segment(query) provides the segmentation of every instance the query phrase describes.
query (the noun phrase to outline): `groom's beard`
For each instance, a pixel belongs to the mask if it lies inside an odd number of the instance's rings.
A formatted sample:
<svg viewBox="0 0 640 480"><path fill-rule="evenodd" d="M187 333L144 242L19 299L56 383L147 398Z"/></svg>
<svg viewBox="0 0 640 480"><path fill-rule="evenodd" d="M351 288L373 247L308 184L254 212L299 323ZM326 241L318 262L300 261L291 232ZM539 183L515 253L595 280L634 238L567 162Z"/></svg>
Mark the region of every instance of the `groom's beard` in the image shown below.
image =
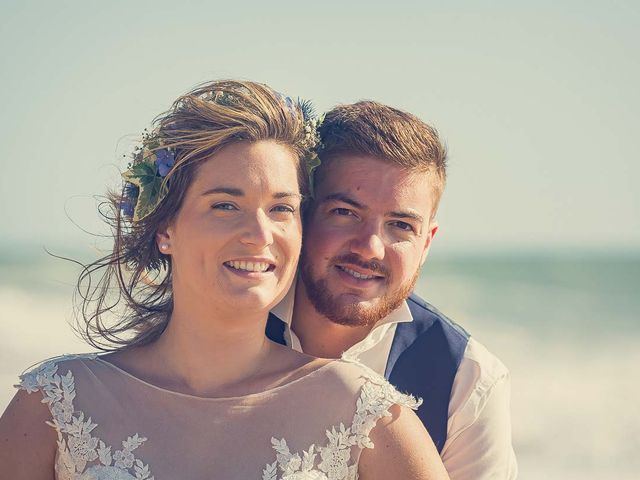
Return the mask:
<svg viewBox="0 0 640 480"><path fill-rule="evenodd" d="M341 292L335 293L330 290L326 279L316 276L307 258L302 258L300 274L307 296L316 311L337 324L349 326L371 326L387 316L402 304L414 289L419 273L419 269L410 281L393 292L387 292L382 296L361 302L345 303L339 300ZM334 265L335 258L329 264Z"/></svg>

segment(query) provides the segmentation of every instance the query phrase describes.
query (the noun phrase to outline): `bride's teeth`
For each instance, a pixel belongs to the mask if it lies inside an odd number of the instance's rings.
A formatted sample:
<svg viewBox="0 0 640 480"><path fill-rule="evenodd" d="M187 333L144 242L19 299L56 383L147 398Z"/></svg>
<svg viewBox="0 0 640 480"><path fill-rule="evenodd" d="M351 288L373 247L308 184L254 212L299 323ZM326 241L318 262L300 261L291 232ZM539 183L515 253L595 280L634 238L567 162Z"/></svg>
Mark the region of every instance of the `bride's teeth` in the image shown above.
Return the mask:
<svg viewBox="0 0 640 480"><path fill-rule="evenodd" d="M266 272L269 268L270 265L268 263L258 262L236 261L229 261L225 263L234 269L255 272Z"/></svg>

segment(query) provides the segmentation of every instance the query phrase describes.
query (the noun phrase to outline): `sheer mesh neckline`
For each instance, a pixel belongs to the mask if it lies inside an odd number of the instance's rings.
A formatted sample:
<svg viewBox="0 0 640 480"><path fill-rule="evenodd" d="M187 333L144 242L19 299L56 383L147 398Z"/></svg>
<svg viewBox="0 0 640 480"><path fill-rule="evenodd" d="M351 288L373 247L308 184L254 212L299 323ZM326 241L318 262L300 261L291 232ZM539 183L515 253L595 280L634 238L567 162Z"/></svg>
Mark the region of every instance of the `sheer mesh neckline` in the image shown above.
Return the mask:
<svg viewBox="0 0 640 480"><path fill-rule="evenodd" d="M96 356L94 359L103 365L132 380L149 388L171 395L199 401L216 402L227 402L255 399L275 393L308 379L325 370L343 361L340 359L334 359L316 368L308 373L286 383L258 392L242 395L234 396L206 397L188 394L168 389L155 385L136 376L108 361Z"/></svg>
<svg viewBox="0 0 640 480"><path fill-rule="evenodd" d="M396 404L416 409L421 402L395 390L388 382L371 370L350 360L332 360L290 382L257 394L223 399L240 398L236 403L211 404L168 401L160 395L163 391L174 397L206 401L220 401L165 390L143 381L93 354L69 356L46 362L22 375L18 387L29 393L41 391L52 417L47 423L58 433L54 476L60 480L88 479L103 480L153 480L152 470L158 477L178 477L209 478L213 475L229 479L294 480L356 480L362 449L375 447L369 434L380 418L391 416L390 407ZM282 395L267 395L277 390L284 390ZM259 401L242 401L258 395ZM286 389L296 383L302 388Z"/></svg>

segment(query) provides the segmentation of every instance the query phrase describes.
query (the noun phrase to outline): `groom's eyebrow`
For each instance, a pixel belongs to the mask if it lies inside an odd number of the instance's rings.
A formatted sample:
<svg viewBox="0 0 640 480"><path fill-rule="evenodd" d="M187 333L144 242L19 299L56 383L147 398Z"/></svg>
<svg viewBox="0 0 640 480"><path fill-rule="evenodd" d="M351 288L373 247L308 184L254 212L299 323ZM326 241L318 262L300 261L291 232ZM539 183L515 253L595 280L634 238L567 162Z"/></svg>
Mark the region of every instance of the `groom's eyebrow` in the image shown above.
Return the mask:
<svg viewBox="0 0 640 480"><path fill-rule="evenodd" d="M412 219L418 222L423 223L424 219L421 215L413 211L410 210L406 211L393 211L387 212L386 216L393 217L393 218Z"/></svg>
<svg viewBox="0 0 640 480"><path fill-rule="evenodd" d="M346 194L342 193L334 193L328 195L322 199L322 202L339 201L347 204L359 209L363 209L364 205L360 203L351 197Z"/></svg>
<svg viewBox="0 0 640 480"><path fill-rule="evenodd" d="M326 196L321 201L322 203L327 202L336 201L348 204L357 209L366 210L365 206L345 193L338 192ZM412 209L402 211L398 210L386 212L384 216L405 219L411 219L420 222L424 221L423 217Z"/></svg>
<svg viewBox="0 0 640 480"><path fill-rule="evenodd" d="M286 191L284 192L280 192L274 193L273 198L280 199L293 197L302 199L302 194L295 192Z"/></svg>

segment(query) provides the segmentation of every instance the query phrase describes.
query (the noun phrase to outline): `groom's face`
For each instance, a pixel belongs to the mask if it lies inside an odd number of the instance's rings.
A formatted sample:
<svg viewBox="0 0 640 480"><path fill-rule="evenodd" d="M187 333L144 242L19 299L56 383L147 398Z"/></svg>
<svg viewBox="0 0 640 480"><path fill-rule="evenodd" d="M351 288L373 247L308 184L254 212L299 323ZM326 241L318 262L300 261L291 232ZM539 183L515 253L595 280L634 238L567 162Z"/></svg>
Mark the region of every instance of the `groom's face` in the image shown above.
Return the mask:
<svg viewBox="0 0 640 480"><path fill-rule="evenodd" d="M437 230L437 224L431 220L434 197L429 173L412 171L373 157L353 156L334 157L324 165L317 184L314 204L305 226L301 275L308 296L317 311L337 323L348 325L372 325L398 307L414 287L420 267L426 259L431 241Z"/></svg>

